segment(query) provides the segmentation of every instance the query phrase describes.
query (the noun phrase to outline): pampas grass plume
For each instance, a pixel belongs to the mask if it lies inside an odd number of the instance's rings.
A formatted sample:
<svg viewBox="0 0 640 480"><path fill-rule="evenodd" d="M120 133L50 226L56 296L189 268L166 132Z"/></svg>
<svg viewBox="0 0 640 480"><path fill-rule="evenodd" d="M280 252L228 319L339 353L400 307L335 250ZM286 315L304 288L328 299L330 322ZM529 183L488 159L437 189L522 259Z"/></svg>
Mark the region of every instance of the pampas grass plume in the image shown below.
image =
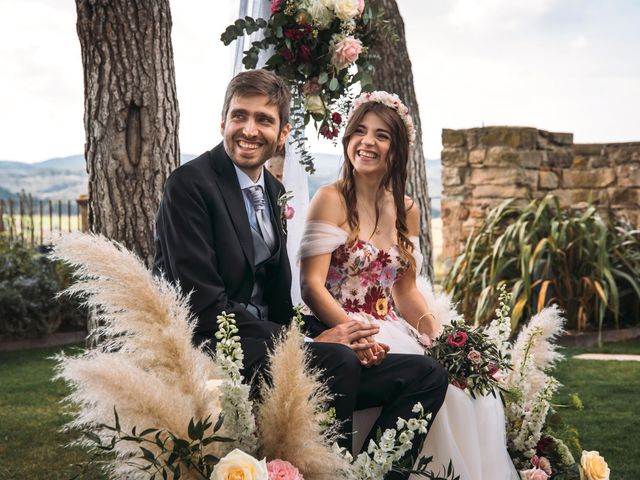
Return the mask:
<svg viewBox="0 0 640 480"><path fill-rule="evenodd" d="M189 419L202 420L211 414L214 422L219 412L217 392L207 388L206 382L215 379L216 366L213 358L191 344L194 321L190 314L188 302L179 289L161 278L154 277L139 259L120 245L100 236L75 233L63 236L56 244L52 256L75 267L77 281L66 293L81 296L89 308L97 312L104 325L101 333L106 336L106 342L100 348L86 351L77 357L58 355L57 376L65 380L73 389L67 400L77 408L74 420L68 426L72 428L88 428L107 439L109 432L101 431L100 424L114 424L114 406L118 413L123 430L128 431L135 425L139 430L151 427L169 431L182 438L188 438ZM138 446L120 442L116 454L123 459L136 450ZM114 472L130 471L125 462L116 463ZM215 455L218 444L213 442L207 451Z"/></svg>
<svg viewBox="0 0 640 480"><path fill-rule="evenodd" d="M279 459L288 461L299 469L306 480L318 480L344 478L349 467L348 463L332 450L332 445L337 437L335 429L324 430L319 421L326 412L331 396L321 379L321 372L310 368L308 353L304 347L304 342L296 324L292 322L291 326L278 341L269 356L269 382L262 381L262 401L258 408L257 420L260 430L261 447L260 454L270 459Z"/></svg>

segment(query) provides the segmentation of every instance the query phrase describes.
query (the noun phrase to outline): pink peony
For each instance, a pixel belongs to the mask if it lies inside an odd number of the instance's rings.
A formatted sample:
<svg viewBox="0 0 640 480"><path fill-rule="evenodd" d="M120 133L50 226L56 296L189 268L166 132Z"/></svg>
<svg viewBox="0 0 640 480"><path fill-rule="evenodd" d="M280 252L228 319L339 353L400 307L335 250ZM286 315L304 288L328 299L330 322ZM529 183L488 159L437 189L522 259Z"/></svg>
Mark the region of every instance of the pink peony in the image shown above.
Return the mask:
<svg viewBox="0 0 640 480"><path fill-rule="evenodd" d="M451 347L463 347L468 339L468 335L465 331L460 331L453 335L448 335L447 342Z"/></svg>
<svg viewBox="0 0 640 480"><path fill-rule="evenodd" d="M267 467L269 478L269 480L304 480L302 475L297 468L288 462L281 460L278 459L270 461L267 465Z"/></svg>
<svg viewBox="0 0 640 480"><path fill-rule="evenodd" d="M548 476L543 470L536 468L532 468L534 469L524 470L519 472L520 474L521 480L547 480Z"/></svg>
<svg viewBox="0 0 640 480"><path fill-rule="evenodd" d="M333 65L339 70L347 67L356 61L362 50L362 44L360 40L350 36L343 39L335 45L332 60Z"/></svg>

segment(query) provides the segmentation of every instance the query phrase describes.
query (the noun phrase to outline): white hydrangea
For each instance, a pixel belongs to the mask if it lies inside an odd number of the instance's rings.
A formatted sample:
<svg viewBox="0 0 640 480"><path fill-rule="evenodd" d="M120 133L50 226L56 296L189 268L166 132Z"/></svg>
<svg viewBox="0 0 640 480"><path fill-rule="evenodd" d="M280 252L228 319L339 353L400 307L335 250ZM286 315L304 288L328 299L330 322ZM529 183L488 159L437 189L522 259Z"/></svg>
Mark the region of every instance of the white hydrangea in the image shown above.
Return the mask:
<svg viewBox="0 0 640 480"><path fill-rule="evenodd" d="M301 5L310 15L314 26L321 30L328 28L335 17L333 10L334 4L334 0L305 0Z"/></svg>

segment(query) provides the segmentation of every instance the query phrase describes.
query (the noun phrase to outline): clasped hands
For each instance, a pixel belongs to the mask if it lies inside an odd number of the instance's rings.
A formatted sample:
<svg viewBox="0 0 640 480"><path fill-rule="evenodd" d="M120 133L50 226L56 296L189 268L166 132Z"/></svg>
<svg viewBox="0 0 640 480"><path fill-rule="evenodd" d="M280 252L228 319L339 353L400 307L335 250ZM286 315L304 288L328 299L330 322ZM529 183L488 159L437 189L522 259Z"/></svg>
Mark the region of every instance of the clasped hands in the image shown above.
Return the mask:
<svg viewBox="0 0 640 480"><path fill-rule="evenodd" d="M350 320L326 330L313 339L314 341L321 342L341 343L351 348L355 353L363 366L368 367L380 364L386 356L389 350L389 346L375 341L373 336L379 332L379 327L372 324L368 324L355 320Z"/></svg>

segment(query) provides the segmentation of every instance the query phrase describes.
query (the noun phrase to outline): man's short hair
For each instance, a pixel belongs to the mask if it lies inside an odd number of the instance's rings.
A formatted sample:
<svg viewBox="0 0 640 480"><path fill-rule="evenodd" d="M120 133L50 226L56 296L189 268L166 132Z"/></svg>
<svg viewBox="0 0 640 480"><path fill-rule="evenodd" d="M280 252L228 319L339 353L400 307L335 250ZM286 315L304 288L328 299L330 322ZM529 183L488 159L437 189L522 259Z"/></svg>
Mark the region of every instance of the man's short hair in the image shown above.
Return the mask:
<svg viewBox="0 0 640 480"><path fill-rule="evenodd" d="M226 90L222 114L223 118L226 118L231 100L235 96L245 97L243 96L265 95L270 99L269 104L276 105L278 109L281 129L289 122L289 114L291 97L290 88L284 80L272 72L264 69L256 69L242 72L236 75L229 84Z"/></svg>

